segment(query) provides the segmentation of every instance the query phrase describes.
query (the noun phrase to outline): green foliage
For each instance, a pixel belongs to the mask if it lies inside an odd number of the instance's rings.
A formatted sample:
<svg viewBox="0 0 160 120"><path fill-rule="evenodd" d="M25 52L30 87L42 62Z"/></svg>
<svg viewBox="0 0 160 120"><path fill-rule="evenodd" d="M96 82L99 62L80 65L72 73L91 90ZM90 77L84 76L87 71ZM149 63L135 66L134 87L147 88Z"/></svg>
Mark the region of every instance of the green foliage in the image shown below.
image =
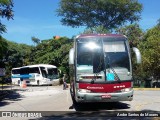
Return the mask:
<svg viewBox="0 0 160 120"><path fill-rule="evenodd" d="M33 61L32 60L32 64L38 64L42 63L47 64L52 64L57 66L62 72L63 73L68 73L69 70L68 65L68 57L69 51L72 46L72 40L69 39L65 37L61 37L60 39L56 40L54 39L44 40L40 43L33 49L32 50L31 54L30 56Z"/></svg>
<svg viewBox="0 0 160 120"><path fill-rule="evenodd" d="M0 59L3 59L3 57L6 53L8 45L5 39L0 36Z"/></svg>
<svg viewBox="0 0 160 120"><path fill-rule="evenodd" d="M0 0L0 16L3 18L4 17L8 19L9 21L9 19L13 19L13 10L12 9L13 5L13 1L11 0Z"/></svg>
<svg viewBox="0 0 160 120"><path fill-rule="evenodd" d="M160 19L158 19L157 22L157 26L160 27Z"/></svg>
<svg viewBox="0 0 160 120"><path fill-rule="evenodd" d="M62 37L57 40L55 39L41 40L41 42L35 46L29 46L24 44L20 44L8 41L1 37L0 38L0 56L1 60L3 59L6 66L7 74L8 77L10 74L10 72L13 67L17 67L25 65L34 64L42 64L42 63L55 65L62 71L62 75L63 73L67 73L68 75L69 69L68 60L70 47L71 49L73 45L73 40L65 37ZM137 80L141 80L151 76L160 78L159 74L160 68L160 52L159 54L160 48L160 29L159 24L153 28L144 33L138 25L139 24L130 24L132 25L122 27L118 29L117 30L118 33L124 34L128 37L129 41L133 42L134 46L136 46L140 49L142 56L142 64L140 65L136 65L135 63L134 56L132 61L134 62L133 67L134 75L136 75L137 79ZM97 29L99 29L103 31L102 27L101 27ZM96 31L96 27L95 30L93 31Z"/></svg>
<svg viewBox="0 0 160 120"><path fill-rule="evenodd" d="M13 5L13 1L11 0L0 0L0 17L5 18L7 18L9 21L9 19L13 19L13 10L12 9ZM1 23L1 18L0 21L0 33L3 34L1 33L6 32L6 30L5 25Z"/></svg>
<svg viewBox="0 0 160 120"><path fill-rule="evenodd" d="M2 34L4 32L6 32L6 28L5 25L0 22L0 34ZM0 36L1 38L1 35Z"/></svg>
<svg viewBox="0 0 160 120"><path fill-rule="evenodd" d="M122 34L127 36L128 39L130 43L130 45L131 47L135 46L133 47L138 47L139 44L142 40L144 36L145 32L143 32L143 31L139 26L137 23L136 23L126 26L121 27L117 29L116 28L116 33ZM142 65L138 65L136 62L135 54L133 52L131 48L131 50L132 62L133 72L134 76L133 74L135 80L142 80L145 76L142 71Z"/></svg>
<svg viewBox="0 0 160 120"><path fill-rule="evenodd" d="M5 63L6 72L7 76L10 76L10 72L13 67L18 67L29 64L29 56L31 52L31 48L33 47L24 44L20 44L13 42L8 41L5 39L1 37L0 41L1 41L0 47L1 51L0 50L1 54L1 58L0 59L3 63L4 65Z"/></svg>
<svg viewBox="0 0 160 120"><path fill-rule="evenodd" d="M132 45L137 47L137 46L142 39L144 35L144 33L142 29L141 29L137 23L133 24L126 26L121 27L117 29L116 28L116 32L120 34L126 35L128 39L132 44Z"/></svg>
<svg viewBox="0 0 160 120"><path fill-rule="evenodd" d="M142 57L143 61L142 65L143 67L143 74L144 72L146 76L153 76L155 78L160 78L160 73L159 75L160 67L160 28L159 26L155 26L155 27L147 31L147 32L144 37L143 41L140 43L139 47L142 53Z"/></svg>
<svg viewBox="0 0 160 120"><path fill-rule="evenodd" d="M62 17L61 21L63 25L71 26L74 27L85 26L89 28L91 28L97 26L102 26L106 28L107 29L112 29L122 25L123 24L127 22L132 22L137 21L141 18L140 17L139 15L142 9L142 4L138 3L138 1L136 0L61 0L60 3L58 11L57 9L58 16L60 16Z"/></svg>
<svg viewBox="0 0 160 120"><path fill-rule="evenodd" d="M100 33L98 34L104 34L109 33L111 32L102 26L96 26L98 27L86 28L83 33L83 34L87 34L98 33L96 34Z"/></svg>
<svg viewBox="0 0 160 120"><path fill-rule="evenodd" d="M41 40L40 39L35 37L31 37L32 41L36 44L39 44Z"/></svg>

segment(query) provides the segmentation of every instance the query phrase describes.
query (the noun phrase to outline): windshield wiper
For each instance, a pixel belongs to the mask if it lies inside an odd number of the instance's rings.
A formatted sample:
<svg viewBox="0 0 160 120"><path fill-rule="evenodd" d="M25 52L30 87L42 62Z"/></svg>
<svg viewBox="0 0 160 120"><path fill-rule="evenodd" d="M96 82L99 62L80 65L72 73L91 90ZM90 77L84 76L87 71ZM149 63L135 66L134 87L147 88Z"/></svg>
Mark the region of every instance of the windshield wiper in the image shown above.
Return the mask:
<svg viewBox="0 0 160 120"><path fill-rule="evenodd" d="M102 53L100 52L96 52L98 53L94 53L93 62L93 69L94 77L91 81L91 82L93 85L95 81L98 77L98 76L100 73L104 68L104 57ZM98 62L97 63L97 61L98 61Z"/></svg>
<svg viewBox="0 0 160 120"><path fill-rule="evenodd" d="M108 59L108 65L109 67L113 72L117 81L120 82L121 82L121 81L118 75L110 63L110 59L109 55L107 55Z"/></svg>

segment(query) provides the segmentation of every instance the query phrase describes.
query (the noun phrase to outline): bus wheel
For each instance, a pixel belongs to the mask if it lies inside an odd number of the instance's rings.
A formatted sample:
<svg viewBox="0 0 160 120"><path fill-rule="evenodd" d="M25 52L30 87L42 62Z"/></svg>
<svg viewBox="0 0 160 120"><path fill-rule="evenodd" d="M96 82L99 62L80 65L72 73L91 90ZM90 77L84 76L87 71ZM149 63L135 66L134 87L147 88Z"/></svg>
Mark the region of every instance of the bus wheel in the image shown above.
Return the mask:
<svg viewBox="0 0 160 120"><path fill-rule="evenodd" d="M39 80L37 80L37 84L39 87Z"/></svg>
<svg viewBox="0 0 160 120"><path fill-rule="evenodd" d="M72 98L73 104L75 107L80 107L80 106L84 104L80 102L78 102L74 99L76 98Z"/></svg>
<svg viewBox="0 0 160 120"><path fill-rule="evenodd" d="M18 80L18 85L20 85L20 80Z"/></svg>
<svg viewBox="0 0 160 120"><path fill-rule="evenodd" d="M71 96L72 98L73 104L76 104L77 106L77 103L75 99L75 91L73 87L71 88L70 89Z"/></svg>
<svg viewBox="0 0 160 120"><path fill-rule="evenodd" d="M70 93L72 98L74 98L74 95L73 90L74 89L70 88Z"/></svg>

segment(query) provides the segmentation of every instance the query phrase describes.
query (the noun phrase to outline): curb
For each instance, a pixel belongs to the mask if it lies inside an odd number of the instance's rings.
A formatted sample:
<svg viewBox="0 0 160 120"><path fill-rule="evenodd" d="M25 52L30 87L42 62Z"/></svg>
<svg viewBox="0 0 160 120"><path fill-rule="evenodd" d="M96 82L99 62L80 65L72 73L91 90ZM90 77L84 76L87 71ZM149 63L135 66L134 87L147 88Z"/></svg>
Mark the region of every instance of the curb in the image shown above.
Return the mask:
<svg viewBox="0 0 160 120"><path fill-rule="evenodd" d="M160 91L160 88L134 88L132 89L136 90L149 91Z"/></svg>

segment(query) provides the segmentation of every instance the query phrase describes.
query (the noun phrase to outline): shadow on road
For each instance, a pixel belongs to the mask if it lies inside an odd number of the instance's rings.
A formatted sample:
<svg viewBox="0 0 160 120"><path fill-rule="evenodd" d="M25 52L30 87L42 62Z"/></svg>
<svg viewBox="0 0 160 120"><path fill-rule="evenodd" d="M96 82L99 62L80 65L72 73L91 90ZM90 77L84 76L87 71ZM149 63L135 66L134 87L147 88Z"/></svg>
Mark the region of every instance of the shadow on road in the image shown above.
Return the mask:
<svg viewBox="0 0 160 120"><path fill-rule="evenodd" d="M115 110L120 109L118 110L122 109L126 109L130 108L129 105L129 104L118 102L107 102L109 103L103 102L99 102L101 103L84 103L74 104L69 108L72 109L73 108L77 111L92 111L107 110Z"/></svg>
<svg viewBox="0 0 160 120"><path fill-rule="evenodd" d="M18 101L22 99L22 95L21 97L20 94L15 91L19 91L17 90L6 90L2 92L1 90L0 92L5 94L1 94L0 103L0 107L7 105L10 105L8 104L15 102L13 101Z"/></svg>
<svg viewBox="0 0 160 120"><path fill-rule="evenodd" d="M87 103L77 103L71 95L72 100L72 104L73 102L72 106L69 107L69 109L75 109L77 111L92 111L107 110L115 110L119 109L120 110L124 109L128 109L130 108L130 104L119 102L93 102L89 103L91 102Z"/></svg>

